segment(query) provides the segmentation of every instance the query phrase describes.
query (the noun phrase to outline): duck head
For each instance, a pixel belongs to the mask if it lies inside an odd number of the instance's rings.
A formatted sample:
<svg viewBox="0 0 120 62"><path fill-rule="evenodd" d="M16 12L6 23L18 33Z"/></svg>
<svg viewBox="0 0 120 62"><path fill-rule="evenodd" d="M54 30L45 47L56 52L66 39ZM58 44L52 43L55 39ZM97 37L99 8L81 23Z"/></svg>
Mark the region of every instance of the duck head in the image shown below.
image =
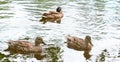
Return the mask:
<svg viewBox="0 0 120 62"><path fill-rule="evenodd" d="M42 38L41 37L37 37L35 40L35 46L37 46L41 44L42 42L45 46L46 45Z"/></svg>
<svg viewBox="0 0 120 62"><path fill-rule="evenodd" d="M62 8L61 7L57 7L56 12L61 12Z"/></svg>
<svg viewBox="0 0 120 62"><path fill-rule="evenodd" d="M87 46L89 42L93 47L93 45L91 41L91 37L90 36L86 36L85 39Z"/></svg>

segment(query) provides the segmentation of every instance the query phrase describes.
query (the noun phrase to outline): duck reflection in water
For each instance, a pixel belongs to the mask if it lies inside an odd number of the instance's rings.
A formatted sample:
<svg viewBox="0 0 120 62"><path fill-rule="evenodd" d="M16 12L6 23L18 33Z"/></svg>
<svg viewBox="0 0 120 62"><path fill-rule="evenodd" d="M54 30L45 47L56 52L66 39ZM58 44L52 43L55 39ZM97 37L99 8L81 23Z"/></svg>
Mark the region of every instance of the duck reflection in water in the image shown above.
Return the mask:
<svg viewBox="0 0 120 62"><path fill-rule="evenodd" d="M35 53L34 56L37 60L40 60L46 57L46 55L42 55L41 53Z"/></svg>
<svg viewBox="0 0 120 62"><path fill-rule="evenodd" d="M11 54L16 54L14 53L21 54L36 54L33 56L38 57L39 56L40 57L44 57L39 53L42 53L42 46L39 45L42 43L46 45L41 37L36 37L35 42L35 44L29 42L24 40L10 41L8 43L8 48L5 50L3 51L10 51Z"/></svg>
<svg viewBox="0 0 120 62"><path fill-rule="evenodd" d="M62 8L61 7L57 7L56 11L50 11L47 13L43 13L42 18L41 20L40 18L40 22L43 22L44 25L46 22L52 22L61 23L61 18L63 18Z"/></svg>
<svg viewBox="0 0 120 62"><path fill-rule="evenodd" d="M80 51L84 51L84 54L83 54L86 59L88 59L92 56L88 53L91 51L93 44L91 42L91 37L90 36L86 36L85 39L80 38L73 36L67 35L69 36L66 36L67 40L66 44L67 42L67 47L72 49Z"/></svg>

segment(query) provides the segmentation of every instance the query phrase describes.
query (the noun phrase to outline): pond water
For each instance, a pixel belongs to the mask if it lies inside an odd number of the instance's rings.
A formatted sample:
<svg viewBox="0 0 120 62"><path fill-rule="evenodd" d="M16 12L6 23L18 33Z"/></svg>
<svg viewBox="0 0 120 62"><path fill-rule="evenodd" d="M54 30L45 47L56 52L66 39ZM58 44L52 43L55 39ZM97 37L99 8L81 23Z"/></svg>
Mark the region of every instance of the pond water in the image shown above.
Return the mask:
<svg viewBox="0 0 120 62"><path fill-rule="evenodd" d="M120 1L118 0L0 0L0 48L0 53L1 51L0 57L0 61L9 61L14 62L12 61L23 62L71 62L87 62L85 61L92 62L120 62ZM43 51L49 55L45 58L41 60L37 60L36 58L30 56L24 55L17 55L15 54L8 57L6 52L2 51L8 47L8 46L5 41L11 40L15 40L29 38L29 40L34 42L34 41L37 36L41 36L47 44L51 44L51 45L47 47L46 51ZM92 55L87 61L83 55L83 51L78 51L71 49L67 48L65 43L64 43L66 40L65 36L67 35L71 35L76 36L83 38L87 35L90 35L92 38L93 47L90 53ZM40 23L39 20L40 20L43 13L52 10L54 11L58 6L62 7L62 9L64 16L62 20L61 24L54 23L48 22L45 24Z"/></svg>

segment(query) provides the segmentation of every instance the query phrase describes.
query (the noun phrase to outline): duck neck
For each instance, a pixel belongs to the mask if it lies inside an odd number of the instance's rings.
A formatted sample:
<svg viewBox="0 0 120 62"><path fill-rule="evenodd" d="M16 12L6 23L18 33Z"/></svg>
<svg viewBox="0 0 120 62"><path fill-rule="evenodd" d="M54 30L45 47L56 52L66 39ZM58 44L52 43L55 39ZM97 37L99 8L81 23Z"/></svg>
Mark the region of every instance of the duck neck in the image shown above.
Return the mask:
<svg viewBox="0 0 120 62"><path fill-rule="evenodd" d="M88 47L90 40L86 39L85 40L86 49Z"/></svg>
<svg viewBox="0 0 120 62"><path fill-rule="evenodd" d="M35 43L35 46L39 46L40 45Z"/></svg>
<svg viewBox="0 0 120 62"><path fill-rule="evenodd" d="M57 11L55 12L61 13L61 11Z"/></svg>
<svg viewBox="0 0 120 62"><path fill-rule="evenodd" d="M86 48L88 45L89 41L86 39L85 38L85 42Z"/></svg>

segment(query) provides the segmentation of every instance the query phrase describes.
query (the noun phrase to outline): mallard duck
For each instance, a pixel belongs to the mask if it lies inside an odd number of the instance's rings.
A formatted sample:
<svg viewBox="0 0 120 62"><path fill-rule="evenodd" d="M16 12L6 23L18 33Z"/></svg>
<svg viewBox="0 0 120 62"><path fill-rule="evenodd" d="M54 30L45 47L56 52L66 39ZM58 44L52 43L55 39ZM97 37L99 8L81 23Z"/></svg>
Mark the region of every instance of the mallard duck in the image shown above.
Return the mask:
<svg viewBox="0 0 120 62"><path fill-rule="evenodd" d="M66 44L67 42L67 47L72 49L80 51L84 51L84 57L89 58L90 57L89 52L91 51L93 44L91 42L91 37L90 36L86 36L85 39L80 38L73 36L67 35L69 36L66 36L67 40Z"/></svg>
<svg viewBox="0 0 120 62"><path fill-rule="evenodd" d="M42 51L42 47L40 45L41 43L46 44L42 41L44 40L40 37L37 37L35 40L35 44L31 43L27 41L18 40L16 41L9 41L8 43L9 45L7 49L3 51L10 51L12 53L27 54L32 53L41 53Z"/></svg>
<svg viewBox="0 0 120 62"><path fill-rule="evenodd" d="M91 37L90 36L86 36L84 41L82 38L80 38L73 36L68 35L67 38L67 47L70 48L81 51L90 50L91 50L91 49L93 45L91 42Z"/></svg>
<svg viewBox="0 0 120 62"><path fill-rule="evenodd" d="M61 18L63 18L63 15L61 7L57 7L56 12L54 11L50 11L47 13L43 13L42 18L41 20L40 18L40 22L43 22L44 25L46 22L52 22L61 23Z"/></svg>
<svg viewBox="0 0 120 62"><path fill-rule="evenodd" d="M67 47L70 48L81 51L91 50L91 49L93 45L91 42L91 37L90 36L86 36L85 39L84 41L84 39L73 36L68 35L67 38Z"/></svg>

